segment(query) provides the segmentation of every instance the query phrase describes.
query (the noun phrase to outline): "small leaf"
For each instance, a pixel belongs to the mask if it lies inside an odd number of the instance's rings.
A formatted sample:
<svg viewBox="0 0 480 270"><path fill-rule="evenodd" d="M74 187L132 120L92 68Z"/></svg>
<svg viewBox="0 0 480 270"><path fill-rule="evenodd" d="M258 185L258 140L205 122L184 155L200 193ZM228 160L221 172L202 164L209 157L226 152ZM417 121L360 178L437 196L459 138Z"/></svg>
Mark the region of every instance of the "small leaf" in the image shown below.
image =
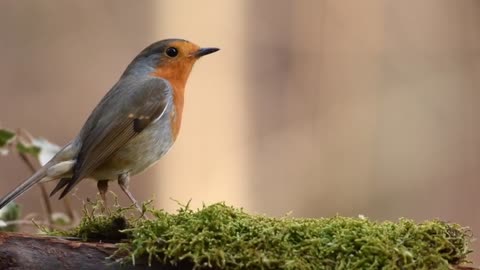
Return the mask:
<svg viewBox="0 0 480 270"><path fill-rule="evenodd" d="M41 149L37 146L28 144L23 144L25 143L18 142L16 146L18 152L24 154L28 154L38 157L39 154Z"/></svg>
<svg viewBox="0 0 480 270"><path fill-rule="evenodd" d="M52 159L57 152L60 151L61 147L55 144L54 144L43 138L37 138L33 139L32 144L37 147L40 148L40 152L38 156L39 161L42 166Z"/></svg>
<svg viewBox="0 0 480 270"><path fill-rule="evenodd" d="M8 225L4 223L7 221L11 221L18 220L18 219L20 215L20 208L16 203L12 202L8 204L4 207L5 208L0 209L0 219L3 223L3 225ZM18 230L18 226L14 225L9 225L2 228L0 228L0 231L16 231Z"/></svg>
<svg viewBox="0 0 480 270"><path fill-rule="evenodd" d="M0 148L5 147L10 141L14 139L15 135L15 133L9 130L5 129L0 129Z"/></svg>

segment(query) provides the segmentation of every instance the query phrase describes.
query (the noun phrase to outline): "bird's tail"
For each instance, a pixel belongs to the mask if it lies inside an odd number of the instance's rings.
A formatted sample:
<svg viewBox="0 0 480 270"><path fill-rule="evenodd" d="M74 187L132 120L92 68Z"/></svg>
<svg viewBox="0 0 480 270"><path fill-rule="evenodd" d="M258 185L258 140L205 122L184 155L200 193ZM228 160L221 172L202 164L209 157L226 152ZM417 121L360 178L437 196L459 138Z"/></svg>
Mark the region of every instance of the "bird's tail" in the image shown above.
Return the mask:
<svg viewBox="0 0 480 270"><path fill-rule="evenodd" d="M14 189L2 198L0 200L0 209L1 209L10 202L28 190L37 183L41 181L43 178L47 176L47 169L45 165L29 178Z"/></svg>

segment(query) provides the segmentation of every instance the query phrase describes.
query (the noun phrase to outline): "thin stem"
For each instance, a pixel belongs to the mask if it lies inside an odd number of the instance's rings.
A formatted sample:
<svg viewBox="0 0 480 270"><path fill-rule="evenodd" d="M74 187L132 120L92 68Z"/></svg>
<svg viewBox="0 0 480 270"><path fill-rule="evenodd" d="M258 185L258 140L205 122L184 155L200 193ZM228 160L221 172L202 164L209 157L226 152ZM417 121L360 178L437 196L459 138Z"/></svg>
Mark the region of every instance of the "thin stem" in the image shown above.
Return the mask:
<svg viewBox="0 0 480 270"><path fill-rule="evenodd" d="M47 226L50 230L53 229L58 229L56 230L64 229L60 226L56 226L51 224L46 223L48 222L39 221L35 221L23 219L22 220L18 220L4 221L4 225L7 226L13 225L24 226L26 225L31 226L41 225L42 226Z"/></svg>
<svg viewBox="0 0 480 270"><path fill-rule="evenodd" d="M53 210L52 209L51 202L50 204L48 193L44 184L40 182L39 185L41 193L42 200L45 207L45 210L47 215L47 219L49 226L51 226L53 222L52 217ZM31 144L33 140L33 137L26 131L22 129L18 129L17 132L17 141L21 141L19 140L23 139L27 140ZM33 173L35 173L37 169L35 167L28 157L23 153L18 153L21 158L31 171Z"/></svg>

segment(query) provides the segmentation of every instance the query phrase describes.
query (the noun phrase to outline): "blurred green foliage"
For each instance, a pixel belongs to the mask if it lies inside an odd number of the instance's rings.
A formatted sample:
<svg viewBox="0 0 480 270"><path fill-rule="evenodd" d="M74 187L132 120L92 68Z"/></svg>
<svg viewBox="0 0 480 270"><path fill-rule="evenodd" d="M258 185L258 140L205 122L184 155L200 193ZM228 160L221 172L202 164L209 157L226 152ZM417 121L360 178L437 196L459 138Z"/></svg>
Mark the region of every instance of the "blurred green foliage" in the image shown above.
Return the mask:
<svg viewBox="0 0 480 270"><path fill-rule="evenodd" d="M5 129L0 129L0 148L3 148L7 146L15 137L15 133L9 130Z"/></svg>
<svg viewBox="0 0 480 270"><path fill-rule="evenodd" d="M13 202L8 204L4 207L5 208L0 209L0 231L7 231L11 232L19 230L18 229L18 225L14 224L7 225L9 221L14 221L19 219L20 215L20 209L19 205Z"/></svg>
<svg viewBox="0 0 480 270"><path fill-rule="evenodd" d="M10 153L10 151L15 151L24 157L30 156L37 160L42 165L49 161L60 148L60 147L42 138L33 138L27 134L25 138L26 131L17 133L8 129L0 128L0 154L6 155ZM20 216L20 207L15 203L9 203L7 206L0 210L0 231L17 231L19 226L15 224L7 225L6 223L17 220ZM59 222L68 221L70 220L63 218ZM56 215L60 218L63 215Z"/></svg>
<svg viewBox="0 0 480 270"><path fill-rule="evenodd" d="M20 153L24 154L31 155L36 158L38 158L41 148L40 146L35 145L17 140L17 134L14 132L10 130L6 129L0 129L0 150L1 148L3 154L8 154L8 147L13 144L15 145L16 150Z"/></svg>

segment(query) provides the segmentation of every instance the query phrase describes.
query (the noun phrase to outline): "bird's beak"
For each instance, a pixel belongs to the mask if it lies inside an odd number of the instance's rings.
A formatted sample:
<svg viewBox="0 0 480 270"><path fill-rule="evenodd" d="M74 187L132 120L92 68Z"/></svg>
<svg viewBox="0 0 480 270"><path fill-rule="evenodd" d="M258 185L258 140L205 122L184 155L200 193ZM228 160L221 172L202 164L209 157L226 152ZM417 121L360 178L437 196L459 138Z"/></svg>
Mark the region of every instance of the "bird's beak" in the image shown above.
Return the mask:
<svg viewBox="0 0 480 270"><path fill-rule="evenodd" d="M199 48L194 54L194 55L196 58L200 58L201 57L215 52L219 50L219 48Z"/></svg>

